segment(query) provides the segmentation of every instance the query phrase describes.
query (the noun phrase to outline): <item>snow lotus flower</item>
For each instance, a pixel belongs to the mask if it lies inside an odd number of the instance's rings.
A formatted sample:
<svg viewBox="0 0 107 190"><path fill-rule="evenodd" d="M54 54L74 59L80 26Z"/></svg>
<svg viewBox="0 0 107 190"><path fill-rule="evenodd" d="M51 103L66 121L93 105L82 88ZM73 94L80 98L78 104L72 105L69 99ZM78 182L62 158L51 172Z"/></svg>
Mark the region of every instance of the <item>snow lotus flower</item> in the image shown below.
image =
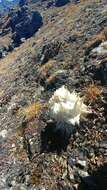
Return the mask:
<svg viewBox="0 0 107 190"><path fill-rule="evenodd" d="M62 87L56 90L51 98L50 97L49 104L49 108L51 117L57 122L66 122L73 125L78 124L79 126L80 121L80 117L84 114L90 113L89 112L88 108L83 102L83 98L80 98L78 94L74 91L71 93L70 94L69 90L63 86Z"/></svg>
<svg viewBox="0 0 107 190"><path fill-rule="evenodd" d="M92 52L100 56L101 55L105 55L106 57L107 53L107 41L102 42L98 47L97 47L92 50Z"/></svg>

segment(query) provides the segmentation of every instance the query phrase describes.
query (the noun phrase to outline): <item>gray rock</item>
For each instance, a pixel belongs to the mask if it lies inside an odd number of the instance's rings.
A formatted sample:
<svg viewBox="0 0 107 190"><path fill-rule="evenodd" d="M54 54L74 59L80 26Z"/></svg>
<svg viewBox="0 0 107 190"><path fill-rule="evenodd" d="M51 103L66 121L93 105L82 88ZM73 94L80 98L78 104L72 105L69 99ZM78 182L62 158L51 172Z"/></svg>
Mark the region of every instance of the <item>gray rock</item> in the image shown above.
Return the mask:
<svg viewBox="0 0 107 190"><path fill-rule="evenodd" d="M83 178L84 177L88 177L89 175L87 171L82 170L78 170L78 172L79 176Z"/></svg>
<svg viewBox="0 0 107 190"><path fill-rule="evenodd" d="M78 160L77 163L78 164L83 167L86 167L86 163L87 165L86 160Z"/></svg>
<svg viewBox="0 0 107 190"><path fill-rule="evenodd" d="M10 11L9 17L9 21L5 27L4 29L9 28L11 28L13 35L13 37L12 38L15 45L16 46L17 46L21 43L21 39L26 39L30 37L36 32L37 32L40 27L42 26L43 22L42 17L38 11L29 11L27 6L22 6L19 10L11 12Z"/></svg>
<svg viewBox="0 0 107 190"><path fill-rule="evenodd" d="M63 6L70 2L70 0L56 0L55 2L55 6L59 7L62 6Z"/></svg>
<svg viewBox="0 0 107 190"><path fill-rule="evenodd" d="M38 55L38 61L42 64L44 64L50 60L48 59L51 59L57 55L58 55L59 51L61 47L61 45L62 43L58 41L53 41L53 42L46 44L42 47L41 51Z"/></svg>

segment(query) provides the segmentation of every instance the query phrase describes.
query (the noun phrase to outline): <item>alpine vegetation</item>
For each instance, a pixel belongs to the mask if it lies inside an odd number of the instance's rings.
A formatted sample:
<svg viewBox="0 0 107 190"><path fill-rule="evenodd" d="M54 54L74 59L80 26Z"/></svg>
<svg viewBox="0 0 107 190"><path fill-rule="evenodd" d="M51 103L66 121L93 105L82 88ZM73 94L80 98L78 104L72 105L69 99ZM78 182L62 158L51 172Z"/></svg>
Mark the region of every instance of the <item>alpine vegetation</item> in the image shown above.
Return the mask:
<svg viewBox="0 0 107 190"><path fill-rule="evenodd" d="M62 86L62 87L56 90L53 95L50 99L49 102L49 106L51 117L58 123L63 122L74 125L79 125L80 123L80 118L85 114L89 113L89 109L88 108L83 102L83 98L79 97L79 96L74 90L71 94L68 89L65 88L65 86Z"/></svg>
<svg viewBox="0 0 107 190"><path fill-rule="evenodd" d="M103 42L96 48L92 50L92 52L100 56L101 55L105 56L104 55L106 56L107 54L107 41L105 41Z"/></svg>

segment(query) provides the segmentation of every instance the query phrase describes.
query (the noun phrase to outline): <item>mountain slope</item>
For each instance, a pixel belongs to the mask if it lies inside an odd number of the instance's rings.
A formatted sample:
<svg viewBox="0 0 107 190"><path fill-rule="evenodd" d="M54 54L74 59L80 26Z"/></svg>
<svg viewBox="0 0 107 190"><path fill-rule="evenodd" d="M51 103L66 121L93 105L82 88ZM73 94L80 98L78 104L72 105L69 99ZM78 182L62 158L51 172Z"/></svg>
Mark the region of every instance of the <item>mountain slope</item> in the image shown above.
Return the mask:
<svg viewBox="0 0 107 190"><path fill-rule="evenodd" d="M44 9L44 6L39 7L43 18L43 26L32 36L2 59L0 61L0 144L1 148L0 157L1 162L0 169L0 189L23 189L32 190L37 189L62 190L66 189L77 190L104 190L107 185L107 164L106 166L107 158L107 112L106 108L107 104L107 80L106 76L107 70L106 64L107 58L107 50L106 46L107 36L107 18L106 1L87 0L77 4L70 3L63 7ZM79 126L72 126L65 123L59 125L57 130L55 122L50 117L47 105L50 98L53 94L55 90L63 85L64 85L72 92L74 89L80 96L84 96L85 103L91 109L92 113L86 117L82 118ZM38 8L35 4L30 4L31 9L35 10Z"/></svg>

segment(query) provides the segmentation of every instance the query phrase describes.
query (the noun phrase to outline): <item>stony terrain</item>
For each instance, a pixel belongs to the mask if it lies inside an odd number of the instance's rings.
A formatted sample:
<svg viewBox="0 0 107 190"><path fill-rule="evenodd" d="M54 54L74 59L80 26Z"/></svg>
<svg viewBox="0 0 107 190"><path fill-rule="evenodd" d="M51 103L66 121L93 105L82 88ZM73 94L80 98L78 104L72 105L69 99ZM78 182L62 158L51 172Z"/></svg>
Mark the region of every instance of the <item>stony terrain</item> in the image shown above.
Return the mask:
<svg viewBox="0 0 107 190"><path fill-rule="evenodd" d="M75 1L70 2L63 6L46 8L44 0L43 7L38 4L30 3L30 11L37 11L37 7L43 19L43 24L33 36L25 40L19 47L15 47L4 56L1 56L0 63L0 153L0 189L7 190L96 190L106 190L107 182L107 4L106 0L81 0L80 3ZM48 102L54 91L64 84L71 92L74 90L84 97L84 101L91 109L92 113L82 119L79 126L71 126L65 123L62 130L55 131L55 122L51 120L48 109ZM10 43L12 34L10 30L3 35L3 28L4 24L2 19L0 26L1 33L0 42L1 44ZM4 16L5 24L7 19L8 18Z"/></svg>

